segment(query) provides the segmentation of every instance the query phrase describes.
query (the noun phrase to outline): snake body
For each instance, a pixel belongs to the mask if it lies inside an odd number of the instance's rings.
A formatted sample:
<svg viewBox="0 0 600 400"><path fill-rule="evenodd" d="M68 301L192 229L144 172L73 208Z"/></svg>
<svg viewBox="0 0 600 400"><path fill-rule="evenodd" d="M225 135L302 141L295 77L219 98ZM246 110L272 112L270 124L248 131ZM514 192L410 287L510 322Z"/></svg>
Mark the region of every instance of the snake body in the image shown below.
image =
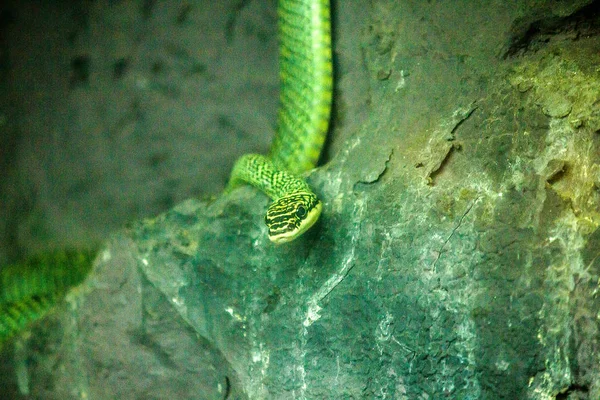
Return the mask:
<svg viewBox="0 0 600 400"><path fill-rule="evenodd" d="M328 128L332 94L332 66L329 0L278 0L278 30L280 42L279 62L280 66L280 101L276 134L269 155L249 154L243 156L234 164L229 185L229 189L247 183L260 189L274 200L267 210L265 220L269 230L269 238L276 243L288 242L298 237L313 225L321 213L321 203L305 181L298 175L315 167L320 155ZM55 252L31 258L23 263L3 267L0 271L0 345L29 324L43 316L65 295L70 288L82 282L92 267L95 252L77 251Z"/></svg>
<svg viewBox="0 0 600 400"><path fill-rule="evenodd" d="M95 251L78 249L79 250L63 250L46 253L31 257L22 263L18 263L3 267L0 271L0 344L26 327L29 323L38 319L46 314L52 306L62 299L68 290L82 282L90 271L95 257Z"/></svg>
<svg viewBox="0 0 600 400"><path fill-rule="evenodd" d="M280 87L280 102L276 134L268 156L249 154L241 157L233 167L229 188L248 183L260 189L275 201L268 208L265 219L269 232L269 238L276 243L288 242L300 236L318 220L322 208L321 203L305 181L297 175L316 167L327 134L332 98L332 69L330 12L328 0L279 0L278 12Z"/></svg>

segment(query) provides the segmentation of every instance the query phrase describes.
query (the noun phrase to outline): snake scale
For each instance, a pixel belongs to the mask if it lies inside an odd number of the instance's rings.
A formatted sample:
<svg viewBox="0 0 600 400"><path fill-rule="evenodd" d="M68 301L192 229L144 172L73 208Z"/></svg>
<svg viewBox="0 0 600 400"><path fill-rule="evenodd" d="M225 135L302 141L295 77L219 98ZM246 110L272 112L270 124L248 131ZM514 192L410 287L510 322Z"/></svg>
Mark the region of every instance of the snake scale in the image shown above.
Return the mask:
<svg viewBox="0 0 600 400"><path fill-rule="evenodd" d="M322 208L321 202L300 175L316 166L327 134L331 107L333 79L331 47L330 9L329 0L278 0L278 10L280 98L276 134L268 155L248 154L241 157L234 165L227 191L243 184L250 184L260 189L273 200L266 213L265 219L270 240L276 243L288 242L297 238L314 224L319 218ZM27 325L45 315L70 289L83 281L91 269L96 254L92 251L71 250L54 252L31 258L22 263L3 267L0 271L0 345L11 337L23 330Z"/></svg>

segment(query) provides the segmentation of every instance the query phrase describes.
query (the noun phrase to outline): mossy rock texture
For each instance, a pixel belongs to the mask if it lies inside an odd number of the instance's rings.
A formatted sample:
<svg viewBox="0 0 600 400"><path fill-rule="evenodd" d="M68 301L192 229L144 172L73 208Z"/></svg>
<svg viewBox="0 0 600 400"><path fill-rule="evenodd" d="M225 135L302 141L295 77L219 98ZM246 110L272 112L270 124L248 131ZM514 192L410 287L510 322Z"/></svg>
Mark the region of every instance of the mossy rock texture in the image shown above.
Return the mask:
<svg viewBox="0 0 600 400"><path fill-rule="evenodd" d="M306 177L325 204L320 222L296 242L277 246L269 242L263 221L268 199L254 188L244 187L208 201L189 199L160 215L133 224L110 239L99 255L93 274L51 316L13 343L5 356L12 360L16 386L33 398L346 399L600 399L600 286L600 1L453 1L333 1L336 87L331 137L324 163Z"/></svg>

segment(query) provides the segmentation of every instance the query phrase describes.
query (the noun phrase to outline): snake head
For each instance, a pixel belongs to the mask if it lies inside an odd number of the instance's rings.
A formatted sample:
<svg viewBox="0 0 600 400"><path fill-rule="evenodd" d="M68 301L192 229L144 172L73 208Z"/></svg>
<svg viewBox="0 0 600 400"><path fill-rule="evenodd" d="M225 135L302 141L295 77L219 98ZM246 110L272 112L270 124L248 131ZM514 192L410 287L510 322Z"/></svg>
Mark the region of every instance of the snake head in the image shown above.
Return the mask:
<svg viewBox="0 0 600 400"><path fill-rule="evenodd" d="M294 240L310 228L318 219L321 213L322 205L314 193L307 192L300 192L281 197L273 202L268 209L265 218L265 222L269 230L269 239L276 244L285 243Z"/></svg>

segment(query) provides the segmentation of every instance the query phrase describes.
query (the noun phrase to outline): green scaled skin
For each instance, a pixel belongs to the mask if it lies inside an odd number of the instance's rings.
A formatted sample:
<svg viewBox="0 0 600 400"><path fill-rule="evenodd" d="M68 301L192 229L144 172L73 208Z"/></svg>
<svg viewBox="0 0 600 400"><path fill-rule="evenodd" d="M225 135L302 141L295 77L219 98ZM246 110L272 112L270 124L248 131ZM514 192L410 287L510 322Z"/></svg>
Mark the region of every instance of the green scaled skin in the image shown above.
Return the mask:
<svg viewBox="0 0 600 400"><path fill-rule="evenodd" d="M77 250L64 250L45 253L31 257L23 262L2 267L0 271L0 344L19 332L32 322L42 317L66 294L68 290L82 282L91 270L95 256L95 251Z"/></svg>
<svg viewBox="0 0 600 400"><path fill-rule="evenodd" d="M17 302L4 304L0 306L0 346L14 335L18 334L29 325L35 321L45 316L60 299L59 295L44 295L40 296L34 296L23 299Z"/></svg>
<svg viewBox="0 0 600 400"><path fill-rule="evenodd" d="M278 13L280 48L279 64L281 85L277 132L268 157L255 154L245 155L237 161L232 171L229 189L246 182L265 192L274 202L270 205L265 219L271 241L278 243L290 242L300 236L318 220L322 207L321 203L305 181L297 175L316 167L327 133L331 107L333 81L331 47L330 9L328 0L279 0Z"/></svg>
<svg viewBox="0 0 600 400"><path fill-rule="evenodd" d="M95 251L75 250L60 250L33 256L23 262L5 266L0 269L0 304L13 303L30 297L65 292L72 287L82 282L89 272L95 255Z"/></svg>

